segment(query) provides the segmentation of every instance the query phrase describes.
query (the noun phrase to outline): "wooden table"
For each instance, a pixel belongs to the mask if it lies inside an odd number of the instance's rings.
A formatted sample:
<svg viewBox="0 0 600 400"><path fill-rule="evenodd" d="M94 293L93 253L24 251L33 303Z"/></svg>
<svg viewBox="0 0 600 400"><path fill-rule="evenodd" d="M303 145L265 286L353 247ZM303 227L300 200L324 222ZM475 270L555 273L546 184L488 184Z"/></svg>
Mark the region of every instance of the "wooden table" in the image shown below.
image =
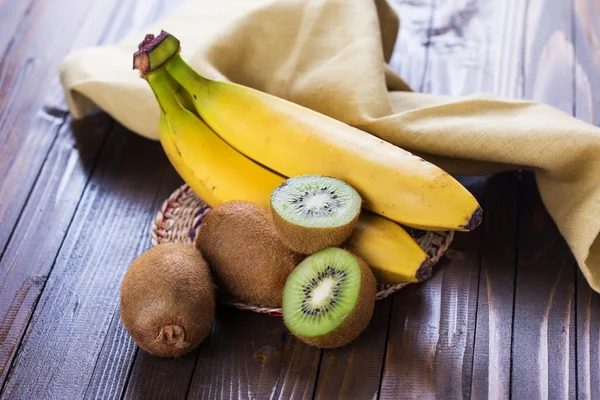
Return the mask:
<svg viewBox="0 0 600 400"><path fill-rule="evenodd" d="M66 110L56 68L69 49L116 41L172 10L180 0L2 0L0 4L0 378L1 398L112 399L255 398L389 399L404 398L600 398L600 297L589 288L567 247L541 203L532 174L515 172L491 177L466 178L462 181L477 195L486 211L483 226L470 234L460 234L430 280L407 288L378 304L370 327L350 347L324 351L301 344L287 333L279 319L220 306L213 334L198 350L178 360L155 358L137 349L121 326L118 308L119 284L130 261L149 246L149 225L160 204L181 182L157 144L132 134L103 113L85 121L74 121ZM394 0L403 22L392 65L416 90L457 95L483 91L544 101L594 124L600 124L600 1L594 0Z"/></svg>

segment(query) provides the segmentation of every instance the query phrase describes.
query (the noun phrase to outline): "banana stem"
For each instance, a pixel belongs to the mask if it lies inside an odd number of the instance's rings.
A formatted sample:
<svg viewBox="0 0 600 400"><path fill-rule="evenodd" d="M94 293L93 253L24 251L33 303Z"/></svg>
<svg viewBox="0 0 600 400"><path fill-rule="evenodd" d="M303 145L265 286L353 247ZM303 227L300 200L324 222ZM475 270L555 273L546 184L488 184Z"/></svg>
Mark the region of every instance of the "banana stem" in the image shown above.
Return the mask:
<svg viewBox="0 0 600 400"><path fill-rule="evenodd" d="M169 75L177 81L193 98L195 102L203 98L208 94L208 85L211 81L199 74L185 62L179 54L176 54L166 62L165 67Z"/></svg>
<svg viewBox="0 0 600 400"><path fill-rule="evenodd" d="M164 68L160 68L146 74L146 78L164 114L176 116L183 113L184 109L179 103L175 94L169 83L169 78Z"/></svg>
<svg viewBox="0 0 600 400"><path fill-rule="evenodd" d="M180 44L179 40L165 31L163 31L156 37L151 34L146 35L144 39L138 46L138 51L134 53L133 62L133 68L138 69L142 77L162 66L166 62L174 55L180 51Z"/></svg>

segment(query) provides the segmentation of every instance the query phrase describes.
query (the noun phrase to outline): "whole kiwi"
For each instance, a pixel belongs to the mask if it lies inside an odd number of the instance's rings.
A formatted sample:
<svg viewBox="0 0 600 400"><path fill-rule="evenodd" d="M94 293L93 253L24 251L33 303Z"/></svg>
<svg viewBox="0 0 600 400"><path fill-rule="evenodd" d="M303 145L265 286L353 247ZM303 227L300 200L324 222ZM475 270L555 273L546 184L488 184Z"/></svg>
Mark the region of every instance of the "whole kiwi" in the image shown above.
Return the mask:
<svg viewBox="0 0 600 400"><path fill-rule="evenodd" d="M283 289L287 278L297 264L305 257L294 252L284 245L278 237L269 212L253 203L245 201L230 201L214 208L209 211L197 230L196 245L209 263L217 286L240 301L252 304L269 307L279 307L282 301Z"/></svg>
<svg viewBox="0 0 600 400"><path fill-rule="evenodd" d="M196 348L209 334L214 321L215 305L214 286L207 263L193 245L185 244L166 243L151 248L134 260L126 273L121 286L120 311L123 325L136 343L144 350L154 355L166 357L178 357Z"/></svg>

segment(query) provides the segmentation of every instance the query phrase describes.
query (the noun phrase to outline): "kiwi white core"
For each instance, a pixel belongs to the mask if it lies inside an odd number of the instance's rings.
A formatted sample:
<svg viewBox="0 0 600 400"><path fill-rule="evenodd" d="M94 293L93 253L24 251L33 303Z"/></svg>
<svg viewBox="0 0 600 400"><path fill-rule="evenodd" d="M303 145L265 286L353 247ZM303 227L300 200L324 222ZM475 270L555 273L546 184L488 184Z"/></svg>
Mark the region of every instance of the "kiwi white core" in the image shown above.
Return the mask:
<svg viewBox="0 0 600 400"><path fill-rule="evenodd" d="M321 282L314 288L310 294L310 304L313 308L331 300L331 294L333 289L337 282L331 278L326 278Z"/></svg>
<svg viewBox="0 0 600 400"><path fill-rule="evenodd" d="M353 220L360 211L361 203L361 197L350 185L338 179L317 175L304 175L288 179L284 184L276 188L271 197L271 204L274 210L283 218L293 224L313 228L329 228L342 226Z"/></svg>

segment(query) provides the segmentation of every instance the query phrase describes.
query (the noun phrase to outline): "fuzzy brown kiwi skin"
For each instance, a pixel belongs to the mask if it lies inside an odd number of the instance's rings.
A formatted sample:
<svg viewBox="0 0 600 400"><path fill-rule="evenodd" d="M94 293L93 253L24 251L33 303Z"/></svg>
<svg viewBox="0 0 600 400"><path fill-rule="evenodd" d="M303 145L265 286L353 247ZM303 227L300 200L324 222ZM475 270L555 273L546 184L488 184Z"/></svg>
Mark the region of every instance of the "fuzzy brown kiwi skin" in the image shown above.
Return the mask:
<svg viewBox="0 0 600 400"><path fill-rule="evenodd" d="M315 337L308 337L297 335L292 331L296 337L307 344L321 348L333 348L342 347L348 344L357 338L365 329L368 325L373 315L375 303L375 298L377 290L375 277L365 261L350 252L360 265L361 277L361 286L355 306L351 312L344 320L342 324L327 334Z"/></svg>
<svg viewBox="0 0 600 400"><path fill-rule="evenodd" d="M358 221L360 212L350 221L346 225L328 228L310 228L294 224L286 220L278 214L273 207L271 207L273 220L280 238L283 243L293 251L304 254L312 254L317 252L326 248L339 246L349 238L355 227Z"/></svg>
<svg viewBox="0 0 600 400"><path fill-rule="evenodd" d="M124 326L134 340L142 349L151 354L164 357L178 357L196 348L209 334L214 321L215 305L214 285L211 278L208 265L193 245L168 243L156 246L148 250L133 261L126 273L121 286L120 307L121 318Z"/></svg>
<svg viewBox="0 0 600 400"><path fill-rule="evenodd" d="M252 203L244 201L231 201L216 207L209 211L197 230L196 245L208 262L218 287L237 299L247 303L268 307L281 307L284 285L290 273L306 257L292 251L283 244L276 233L270 213L266 210Z"/></svg>

